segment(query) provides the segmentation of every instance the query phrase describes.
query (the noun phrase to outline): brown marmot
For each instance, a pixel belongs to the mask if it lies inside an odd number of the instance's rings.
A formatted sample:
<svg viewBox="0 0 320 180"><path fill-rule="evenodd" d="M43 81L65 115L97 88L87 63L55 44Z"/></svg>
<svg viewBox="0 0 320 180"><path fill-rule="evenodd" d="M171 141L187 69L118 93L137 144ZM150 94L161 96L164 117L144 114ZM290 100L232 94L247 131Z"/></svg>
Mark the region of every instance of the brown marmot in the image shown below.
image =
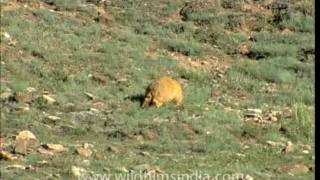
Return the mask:
<svg viewBox="0 0 320 180"><path fill-rule="evenodd" d="M154 81L147 87L145 96L144 101L142 105L142 107L148 107L154 105L157 107L159 107L166 103L173 101L176 105L180 105L182 101L183 97L182 92L182 88L179 82L168 76L164 76Z"/></svg>

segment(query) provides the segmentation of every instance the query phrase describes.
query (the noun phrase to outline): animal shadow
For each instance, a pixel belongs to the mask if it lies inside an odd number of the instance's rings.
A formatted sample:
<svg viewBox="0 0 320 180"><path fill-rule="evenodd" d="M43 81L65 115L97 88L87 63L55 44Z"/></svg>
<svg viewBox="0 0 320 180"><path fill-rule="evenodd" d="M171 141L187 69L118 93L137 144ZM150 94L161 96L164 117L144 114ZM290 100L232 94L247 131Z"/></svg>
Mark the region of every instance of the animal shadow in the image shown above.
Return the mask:
<svg viewBox="0 0 320 180"><path fill-rule="evenodd" d="M136 94L138 95L133 95L125 97L125 100L129 100L128 99L133 102L139 102L140 104L140 106L142 106L144 99L145 95L143 94Z"/></svg>

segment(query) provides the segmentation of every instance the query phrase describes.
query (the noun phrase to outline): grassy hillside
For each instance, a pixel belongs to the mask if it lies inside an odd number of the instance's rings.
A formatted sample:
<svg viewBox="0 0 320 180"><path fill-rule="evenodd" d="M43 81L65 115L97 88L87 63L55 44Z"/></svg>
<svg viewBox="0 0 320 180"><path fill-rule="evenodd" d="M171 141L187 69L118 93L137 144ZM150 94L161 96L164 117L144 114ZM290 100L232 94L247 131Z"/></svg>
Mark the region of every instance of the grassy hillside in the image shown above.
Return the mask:
<svg viewBox="0 0 320 180"><path fill-rule="evenodd" d="M137 173L140 169L147 173L190 174L199 171L214 178L218 174L244 174L255 179L313 179L314 156L314 6L311 0L286 1L282 0L200 0L196 1L178 0L27 0L3 1L1 5L1 76L0 80L1 106L1 153L5 152L18 159L11 160L4 155L0 156L2 179L64 179L76 176L71 167L81 168L89 174L116 174ZM164 75L170 75L182 83L184 92L183 106L179 107L169 104L165 107L142 109L140 104L147 86L151 81ZM36 136L36 142L28 143L26 153L18 153L16 135L23 130L28 130ZM60 153L44 149L44 144L62 144L67 150ZM87 157L77 151L83 145L93 153Z"/></svg>

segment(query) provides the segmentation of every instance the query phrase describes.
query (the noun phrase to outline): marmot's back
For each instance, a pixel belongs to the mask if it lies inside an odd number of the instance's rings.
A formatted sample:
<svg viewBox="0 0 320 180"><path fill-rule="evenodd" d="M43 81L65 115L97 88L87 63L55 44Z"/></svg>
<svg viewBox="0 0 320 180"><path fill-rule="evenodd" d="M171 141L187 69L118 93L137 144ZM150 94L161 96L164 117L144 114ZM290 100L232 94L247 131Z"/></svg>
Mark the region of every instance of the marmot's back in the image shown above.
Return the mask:
<svg viewBox="0 0 320 180"><path fill-rule="evenodd" d="M176 105L180 104L182 100L182 89L180 83L177 81L168 76L165 76L152 82L148 87L146 91L146 94L143 105L144 107L152 105L157 105L155 106L159 107L165 103L167 103L171 101L174 101Z"/></svg>

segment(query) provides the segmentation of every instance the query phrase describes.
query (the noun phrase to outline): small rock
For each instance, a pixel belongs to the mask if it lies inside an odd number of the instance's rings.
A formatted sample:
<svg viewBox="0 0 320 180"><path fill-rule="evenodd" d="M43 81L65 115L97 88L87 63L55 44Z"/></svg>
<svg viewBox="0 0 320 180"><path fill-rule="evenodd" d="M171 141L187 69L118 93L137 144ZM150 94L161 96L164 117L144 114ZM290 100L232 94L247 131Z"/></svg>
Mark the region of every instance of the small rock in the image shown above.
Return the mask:
<svg viewBox="0 0 320 180"><path fill-rule="evenodd" d="M279 142L270 141L266 141L267 144L274 147L277 146L284 146L284 144Z"/></svg>
<svg viewBox="0 0 320 180"><path fill-rule="evenodd" d="M245 154L237 153L236 154L237 156L242 157L246 157L246 155Z"/></svg>
<svg viewBox="0 0 320 180"><path fill-rule="evenodd" d="M24 170L27 168L25 166L17 164L14 164L12 165L7 166L4 168L9 169L20 169Z"/></svg>
<svg viewBox="0 0 320 180"><path fill-rule="evenodd" d="M59 120L61 120L61 118L56 116L52 116L50 115L48 116L47 117L47 118L54 121Z"/></svg>
<svg viewBox="0 0 320 180"><path fill-rule="evenodd" d="M50 96L48 95L42 95L43 99L49 104L52 104L56 102L56 100Z"/></svg>
<svg viewBox="0 0 320 180"><path fill-rule="evenodd" d="M108 146L107 149L110 153L111 152L118 153L119 151L119 149L113 146Z"/></svg>
<svg viewBox="0 0 320 180"><path fill-rule="evenodd" d="M253 180L255 179L251 176L250 175L246 175L244 178L244 180Z"/></svg>
<svg viewBox="0 0 320 180"><path fill-rule="evenodd" d="M126 82L127 80L127 78L118 78L117 81L120 82Z"/></svg>
<svg viewBox="0 0 320 180"><path fill-rule="evenodd" d="M93 94L86 92L85 95L91 100L95 99L95 96Z"/></svg>
<svg viewBox="0 0 320 180"><path fill-rule="evenodd" d="M26 88L27 92L32 93L30 92L35 92L37 90L33 87L28 87Z"/></svg>
<svg viewBox="0 0 320 180"><path fill-rule="evenodd" d="M308 154L311 153L307 150L303 150L302 153L304 154Z"/></svg>
<svg viewBox="0 0 320 180"><path fill-rule="evenodd" d="M76 105L74 104L69 102L69 103L66 104L66 107L71 108L69 107L74 107Z"/></svg>
<svg viewBox="0 0 320 180"><path fill-rule="evenodd" d="M17 107L14 109L18 112L20 112L20 113L29 111L30 109L29 105L26 104L25 106Z"/></svg>
<svg viewBox="0 0 320 180"><path fill-rule="evenodd" d="M140 152L140 155L144 156L151 157L150 153L148 152L142 151L144 152Z"/></svg>
<svg viewBox="0 0 320 180"><path fill-rule="evenodd" d="M120 172L129 173L129 170L125 167L120 167L116 169L116 170Z"/></svg>
<svg viewBox="0 0 320 180"><path fill-rule="evenodd" d="M278 118L274 116L270 116L269 115L268 120L274 122L278 121Z"/></svg>
<svg viewBox="0 0 320 180"><path fill-rule="evenodd" d="M44 149L45 147L46 149L51 151L55 153L59 153L62 152L67 151L67 147L66 149L63 145L59 144L47 144L43 145Z"/></svg>
<svg viewBox="0 0 320 180"><path fill-rule="evenodd" d="M9 33L5 32L3 34L6 39L11 39L11 37Z"/></svg>
<svg viewBox="0 0 320 180"><path fill-rule="evenodd" d="M293 150L293 145L291 141L288 141L285 147L283 148L282 152L289 153L287 152L292 152Z"/></svg>
<svg viewBox="0 0 320 180"><path fill-rule="evenodd" d="M261 109L257 109L250 108L246 109L246 112L250 114L262 114L262 110Z"/></svg>
<svg viewBox="0 0 320 180"><path fill-rule="evenodd" d="M83 146L85 148L94 148L94 145L89 143L84 143Z"/></svg>
<svg viewBox="0 0 320 180"><path fill-rule="evenodd" d="M292 31L290 29L286 28L285 29L281 31L281 35L287 35L292 34Z"/></svg>
<svg viewBox="0 0 320 180"><path fill-rule="evenodd" d="M0 99L3 100L9 99L13 94L10 92L4 92L0 94Z"/></svg>
<svg viewBox="0 0 320 180"><path fill-rule="evenodd" d="M42 161L38 161L36 162L37 166L41 166L49 164L49 162L45 160L40 160Z"/></svg>
<svg viewBox="0 0 320 180"><path fill-rule="evenodd" d="M0 154L0 159L9 160L9 161L16 160L19 158L6 151L2 151L1 149Z"/></svg>
<svg viewBox="0 0 320 180"><path fill-rule="evenodd" d="M90 161L88 160L83 160L82 163L82 165L87 167L90 166Z"/></svg>
<svg viewBox="0 0 320 180"><path fill-rule="evenodd" d="M92 112L98 113L99 111L100 110L93 108L88 109Z"/></svg>
<svg viewBox="0 0 320 180"><path fill-rule="evenodd" d="M92 151L90 149L86 148L78 148L76 151L78 154L84 157L90 157L92 155Z"/></svg>
<svg viewBox="0 0 320 180"><path fill-rule="evenodd" d="M87 172L84 168L73 166L71 168L72 174L76 177L77 177L81 176Z"/></svg>

